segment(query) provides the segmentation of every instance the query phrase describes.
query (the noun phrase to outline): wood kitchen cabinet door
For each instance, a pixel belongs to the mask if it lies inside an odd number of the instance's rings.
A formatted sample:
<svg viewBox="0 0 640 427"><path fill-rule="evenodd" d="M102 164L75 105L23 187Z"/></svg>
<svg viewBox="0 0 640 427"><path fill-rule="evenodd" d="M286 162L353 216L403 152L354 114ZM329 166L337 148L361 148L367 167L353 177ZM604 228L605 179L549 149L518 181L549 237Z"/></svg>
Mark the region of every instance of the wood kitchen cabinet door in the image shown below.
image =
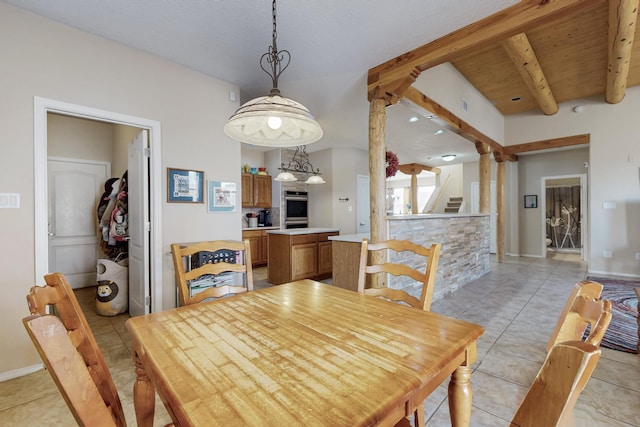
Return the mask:
<svg viewBox="0 0 640 427"><path fill-rule="evenodd" d="M291 250L291 281L317 276L317 260L318 248L317 243L309 243L292 245Z"/></svg>
<svg viewBox="0 0 640 427"><path fill-rule="evenodd" d="M242 206L243 208L250 207L254 207L254 184L253 175L249 174L242 174L241 179L241 188Z"/></svg>
<svg viewBox="0 0 640 427"><path fill-rule="evenodd" d="M264 257L262 252L262 248L261 235L262 231L243 231L242 236L243 240L249 240L250 245L251 257L251 265L259 265L264 263Z"/></svg>
<svg viewBox="0 0 640 427"><path fill-rule="evenodd" d="M319 242L318 245L318 272L317 272L320 276L332 273L332 264L333 260L332 255L332 241L327 241L325 242Z"/></svg>
<svg viewBox="0 0 640 427"><path fill-rule="evenodd" d="M253 175L253 202L255 207L267 208L271 208L272 196L272 180L271 176L265 175Z"/></svg>

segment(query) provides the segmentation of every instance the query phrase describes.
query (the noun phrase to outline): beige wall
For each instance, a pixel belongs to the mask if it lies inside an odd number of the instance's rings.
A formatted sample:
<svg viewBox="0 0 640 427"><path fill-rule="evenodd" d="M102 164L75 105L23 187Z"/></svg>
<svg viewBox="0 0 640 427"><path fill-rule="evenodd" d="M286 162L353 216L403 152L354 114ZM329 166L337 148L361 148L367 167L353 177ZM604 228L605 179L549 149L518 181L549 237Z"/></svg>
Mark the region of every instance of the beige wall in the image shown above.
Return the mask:
<svg viewBox="0 0 640 427"><path fill-rule="evenodd" d="M640 251L640 149L640 122L637 115L640 110L640 87L627 88L625 99L619 104L607 104L600 98L562 104L557 115L547 117L524 114L508 117L505 122L506 141L512 144L586 133L590 134L589 166L586 171L581 160L576 168L588 173L589 189L589 271L595 273L602 272L640 277L640 262L635 259L635 254ZM520 188L540 188L539 176L533 176L520 183ZM582 113L573 113L572 108L578 104L585 105ZM606 201L615 203L615 209L606 209L602 206ZM603 258L603 251L612 251L613 258ZM518 176L522 179L527 175L521 172Z"/></svg>
<svg viewBox="0 0 640 427"><path fill-rule="evenodd" d="M113 124L49 113L47 119L48 145L48 156L62 157L67 158L111 162L114 137L114 128Z"/></svg>
<svg viewBox="0 0 640 427"><path fill-rule="evenodd" d="M589 159L589 148L582 149L519 156L517 208L514 212L518 215L519 220L520 240L519 253L523 256L532 256L539 257L543 255L543 241L545 230L543 226L545 213L542 208L542 198L546 196L542 189L542 177L569 175L578 175L588 173L583 164ZM538 208L524 209L524 195L537 195L538 201Z"/></svg>
<svg viewBox="0 0 640 427"><path fill-rule="evenodd" d="M1 210L0 233L5 243L0 250L0 287L3 297L0 301L0 337L4 346L0 363L0 377L11 374L41 362L20 322L28 313L25 296L35 281L42 284L42 278L34 278L34 114L33 110L34 96L42 97L158 121L162 132L162 166L203 170L207 179L240 182L240 144L227 138L222 129L226 120L238 106L238 102L229 102L228 92L236 87L172 63L65 26L4 4L0 2L0 50L3 54L0 80L3 84L0 106L1 121L0 192L21 193L21 208ZM175 304L175 287L168 245L173 242L241 237L240 213L208 214L205 205L166 204L166 181L162 183L163 231L163 274L164 308Z"/></svg>

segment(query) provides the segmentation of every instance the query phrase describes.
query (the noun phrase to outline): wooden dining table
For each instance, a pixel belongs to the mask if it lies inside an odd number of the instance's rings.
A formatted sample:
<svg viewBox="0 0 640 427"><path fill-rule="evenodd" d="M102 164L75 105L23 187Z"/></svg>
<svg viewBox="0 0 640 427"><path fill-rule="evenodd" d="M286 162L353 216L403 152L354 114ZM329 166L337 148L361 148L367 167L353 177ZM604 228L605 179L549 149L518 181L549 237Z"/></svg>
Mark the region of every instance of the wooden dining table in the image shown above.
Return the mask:
<svg viewBox="0 0 640 427"><path fill-rule="evenodd" d="M137 379L134 384L134 404L138 426L153 426L155 392L157 392L176 426L294 426L352 426L393 425L404 417L411 415L418 405L449 376L449 401L452 426L469 426L471 407L470 365L476 360L476 340L485 331L480 325L396 304L311 280L301 280L235 296L132 318L125 323L131 337Z"/></svg>

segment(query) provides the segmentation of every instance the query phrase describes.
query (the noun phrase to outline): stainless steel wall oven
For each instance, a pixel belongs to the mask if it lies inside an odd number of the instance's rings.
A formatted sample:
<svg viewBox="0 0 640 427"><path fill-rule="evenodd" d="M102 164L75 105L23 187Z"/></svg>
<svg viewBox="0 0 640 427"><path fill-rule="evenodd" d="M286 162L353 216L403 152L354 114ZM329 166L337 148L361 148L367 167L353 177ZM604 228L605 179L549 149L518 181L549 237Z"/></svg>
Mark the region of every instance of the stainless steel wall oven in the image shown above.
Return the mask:
<svg viewBox="0 0 640 427"><path fill-rule="evenodd" d="M285 229L300 228L308 228L308 193L303 191L285 191L284 199L285 217Z"/></svg>

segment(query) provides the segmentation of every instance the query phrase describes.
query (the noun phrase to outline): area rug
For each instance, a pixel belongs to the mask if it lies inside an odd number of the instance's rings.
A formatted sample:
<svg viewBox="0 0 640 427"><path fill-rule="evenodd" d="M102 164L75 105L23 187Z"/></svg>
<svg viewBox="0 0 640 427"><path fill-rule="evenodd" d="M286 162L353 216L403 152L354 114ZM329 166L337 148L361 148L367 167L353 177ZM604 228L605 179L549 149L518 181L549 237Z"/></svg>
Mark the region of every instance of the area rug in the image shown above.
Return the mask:
<svg viewBox="0 0 640 427"><path fill-rule="evenodd" d="M640 287L640 281L636 281L604 278L596 277L589 277L586 279L601 283L603 287L601 298L611 301L612 307L612 320L603 338L601 345L608 348L625 352L633 353L637 353L638 331L637 321L638 311L638 300L634 291L634 287Z"/></svg>

